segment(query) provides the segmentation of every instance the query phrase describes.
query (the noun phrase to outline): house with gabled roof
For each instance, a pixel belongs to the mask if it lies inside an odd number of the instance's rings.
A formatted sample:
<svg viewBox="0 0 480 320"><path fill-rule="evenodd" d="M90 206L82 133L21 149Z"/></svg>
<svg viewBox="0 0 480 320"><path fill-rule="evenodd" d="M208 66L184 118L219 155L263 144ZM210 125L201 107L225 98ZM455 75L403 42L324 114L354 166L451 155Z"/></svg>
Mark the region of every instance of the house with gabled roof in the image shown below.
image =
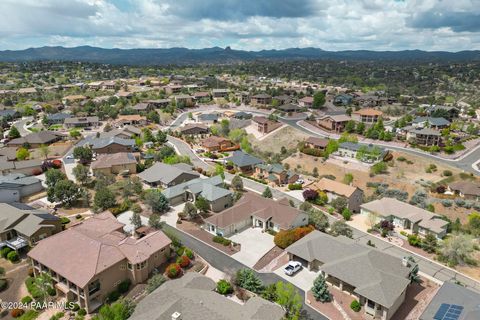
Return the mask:
<svg viewBox="0 0 480 320"><path fill-rule="evenodd" d="M74 225L62 232L41 241L27 254L31 261L35 276L49 272L58 295L76 303L90 313L98 309L112 291L118 290L118 286L124 281L129 281L134 285L145 282L150 274L170 258L170 248L171 240L161 231L154 231L140 238L129 236L123 232L124 224L120 223L109 211L93 216Z"/></svg>
<svg viewBox="0 0 480 320"><path fill-rule="evenodd" d="M338 197L344 197L347 201L347 208L351 211L356 213L360 212L360 206L363 201L363 192L360 188L353 186L349 185L336 181L324 177L315 183L309 188L327 193L328 198L330 202Z"/></svg>
<svg viewBox="0 0 480 320"><path fill-rule="evenodd" d="M281 164L278 163L274 164L258 164L255 166L255 170L254 174L257 178L266 180L270 183L274 185L282 185L295 183L299 179L299 175L296 173L285 169Z"/></svg>
<svg viewBox="0 0 480 320"><path fill-rule="evenodd" d="M260 159L244 152L240 150L238 151L234 151L232 155L231 156L224 159L226 163L230 162L239 170L245 173L251 173L254 169L256 165L263 163L263 160Z"/></svg>
<svg viewBox="0 0 480 320"><path fill-rule="evenodd" d="M43 191L43 187L40 179L33 177L20 173L14 173L4 176L0 176L0 202L19 202L21 198L26 197L39 192Z"/></svg>
<svg viewBox="0 0 480 320"><path fill-rule="evenodd" d="M361 205L361 214L365 215L376 214L378 222L385 219L391 221L394 226L412 233L417 233L422 236L432 233L439 239L445 237L449 223L440 216L420 208L394 198L385 197L381 199L375 200Z"/></svg>
<svg viewBox="0 0 480 320"><path fill-rule="evenodd" d="M171 165L160 162L156 162L149 168L142 172L138 174L138 177L144 182L151 186L160 186L166 188L174 186L195 179L199 178L200 175L194 171L192 167L184 164L177 164Z"/></svg>
<svg viewBox="0 0 480 320"><path fill-rule="evenodd" d="M205 224L204 229L213 234L219 234L223 236L229 236L246 228L251 227L260 228L265 231L270 229L277 232L281 230L287 230L308 224L308 218L307 214L300 210L291 206L286 198L277 201L263 197L253 193L246 193L234 206L219 213L205 219Z"/></svg>
<svg viewBox="0 0 480 320"><path fill-rule="evenodd" d="M199 178L187 181L177 185L172 186L162 191L169 202L170 205L174 206L188 201L195 202L198 197L202 197L209 203L210 209L215 212L221 211L229 207L233 204L233 193L224 187L224 183L222 177L217 175L206 179Z"/></svg>
<svg viewBox="0 0 480 320"><path fill-rule="evenodd" d="M398 258L376 249L363 246L351 239L343 236L335 237L315 230L286 248L289 260L298 261L310 270L319 271L323 274L328 284L344 292L357 298L364 309L365 316L377 319L388 320L392 317L405 300L407 289L411 282L410 277L413 271L418 270L417 265L406 258Z"/></svg>

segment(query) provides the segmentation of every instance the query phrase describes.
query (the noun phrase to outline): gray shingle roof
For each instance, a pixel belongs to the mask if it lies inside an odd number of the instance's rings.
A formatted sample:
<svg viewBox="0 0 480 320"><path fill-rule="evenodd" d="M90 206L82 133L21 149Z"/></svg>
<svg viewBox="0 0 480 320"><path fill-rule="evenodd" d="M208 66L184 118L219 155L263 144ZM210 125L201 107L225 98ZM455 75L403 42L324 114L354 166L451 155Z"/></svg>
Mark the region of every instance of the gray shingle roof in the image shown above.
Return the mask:
<svg viewBox="0 0 480 320"><path fill-rule="evenodd" d="M187 190L200 195L209 201L213 201L221 198L231 193L232 192L219 186L223 185L223 179L219 176L214 176L207 179L197 178L166 189L162 193L168 198L166 199L171 199L182 194Z"/></svg>
<svg viewBox="0 0 480 320"><path fill-rule="evenodd" d="M0 189L6 186L12 187L18 187L35 184L41 182L40 179L33 177L27 177L26 175L19 173L14 173L4 176L0 176Z"/></svg>
<svg viewBox="0 0 480 320"><path fill-rule="evenodd" d="M170 165L160 162L156 162L153 166L138 174L141 179L150 183L156 183L160 182L167 185L176 179L181 175L183 175L190 178L190 180L200 177L198 173L192 171L191 168L188 170L179 166Z"/></svg>
<svg viewBox="0 0 480 320"><path fill-rule="evenodd" d="M284 312L281 307L259 297L252 297L243 305L214 292L216 285L214 281L207 277L197 273L189 272L179 279L168 281L149 295L138 304L130 320L171 320L174 312L180 313L182 320L278 320L283 318Z"/></svg>
<svg viewBox="0 0 480 320"><path fill-rule="evenodd" d="M9 229L13 229L22 234L29 236L33 235L37 231L42 227L46 225L42 225L43 221L48 220L58 220L59 218L40 210L27 209L23 208L18 208L10 204L4 203L0 203L0 211L2 214L0 218L0 231L4 231Z"/></svg>
<svg viewBox="0 0 480 320"><path fill-rule="evenodd" d="M242 151L234 151L231 157L226 158L223 160L233 162L235 165L239 167L252 166L263 163L263 161L262 160L258 158L248 154Z"/></svg>
<svg viewBox="0 0 480 320"><path fill-rule="evenodd" d="M132 146L132 148L135 144L135 140L133 139L123 139L115 136L113 137L101 138L97 138L93 139L90 143L92 147L92 149L96 149L103 148L109 145L113 144L117 144L125 146Z"/></svg>
<svg viewBox="0 0 480 320"><path fill-rule="evenodd" d="M287 248L286 251L308 261L318 260L324 264L320 266L321 270L355 287L354 292L378 303L387 308L391 307L401 295L410 282L408 276L413 266L407 267L403 266L401 259L392 256L375 249L365 247L356 243L351 239L342 236L336 237L317 231L314 231Z"/></svg>

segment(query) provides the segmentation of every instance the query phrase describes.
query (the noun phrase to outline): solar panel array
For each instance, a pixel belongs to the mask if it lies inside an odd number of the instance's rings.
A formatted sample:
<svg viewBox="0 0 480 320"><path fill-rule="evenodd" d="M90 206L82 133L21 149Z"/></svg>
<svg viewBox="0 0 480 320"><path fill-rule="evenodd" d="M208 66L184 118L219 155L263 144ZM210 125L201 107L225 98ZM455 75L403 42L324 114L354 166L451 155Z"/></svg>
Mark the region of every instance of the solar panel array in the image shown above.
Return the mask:
<svg viewBox="0 0 480 320"><path fill-rule="evenodd" d="M458 320L464 308L463 306L448 304L442 303L438 310L434 316L434 320Z"/></svg>

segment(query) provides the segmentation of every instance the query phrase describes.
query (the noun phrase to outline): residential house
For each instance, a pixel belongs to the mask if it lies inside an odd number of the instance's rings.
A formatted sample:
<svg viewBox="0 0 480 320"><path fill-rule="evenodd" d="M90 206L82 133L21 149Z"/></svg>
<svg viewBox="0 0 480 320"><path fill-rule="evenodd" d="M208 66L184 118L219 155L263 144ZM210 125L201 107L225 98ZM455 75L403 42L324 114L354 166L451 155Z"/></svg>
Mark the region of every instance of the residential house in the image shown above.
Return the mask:
<svg viewBox="0 0 480 320"><path fill-rule="evenodd" d="M412 124L414 128L429 128L438 130L441 129L449 127L451 123L447 120L445 118L439 117L415 117L417 118L413 119Z"/></svg>
<svg viewBox="0 0 480 320"><path fill-rule="evenodd" d="M214 124L218 122L219 118L219 114L216 112L212 112L210 113L200 113L196 115L196 121L201 123L208 124Z"/></svg>
<svg viewBox="0 0 480 320"><path fill-rule="evenodd" d="M171 101L170 99L159 99L155 100L146 100L145 102L152 106L154 107L152 108L164 108L170 105Z"/></svg>
<svg viewBox="0 0 480 320"><path fill-rule="evenodd" d="M273 131L281 126L281 123L270 120L267 118L263 116L254 116L252 119L253 123L256 124L257 129L259 133L266 134Z"/></svg>
<svg viewBox="0 0 480 320"><path fill-rule="evenodd" d="M428 128L424 128L422 129L412 129L407 132L406 138L409 142L417 145L430 146L436 146L440 145L442 140L440 131L435 130Z"/></svg>
<svg viewBox="0 0 480 320"><path fill-rule="evenodd" d="M107 132L103 132L100 134L100 138L110 138L115 137L125 139L131 139L136 136L140 136L142 132L141 129L138 128L131 125L126 125L120 128L114 129L113 129Z"/></svg>
<svg viewBox="0 0 480 320"><path fill-rule="evenodd" d="M123 233L124 224L120 223L109 211L93 216L74 225L66 230L39 242L28 254L32 262L35 276L39 275L43 272L49 272L52 278L58 295L76 303L90 313L98 309L110 293L118 289L119 284L129 280L133 286L139 283L144 283L155 269L167 262L170 257L171 251L170 247L171 241L162 231L154 231L141 238L134 238Z"/></svg>
<svg viewBox="0 0 480 320"><path fill-rule="evenodd" d="M17 92L18 95L25 96L29 96L31 97L37 95L38 93L37 89L33 87L29 87L31 88L20 88Z"/></svg>
<svg viewBox="0 0 480 320"><path fill-rule="evenodd" d="M98 90L102 88L103 82L104 81L96 81L94 82L90 82L88 85L89 89L96 90Z"/></svg>
<svg viewBox="0 0 480 320"><path fill-rule="evenodd" d="M338 133L343 132L348 121L353 120L348 115L344 114L339 114L337 115L325 115L317 119L317 124L321 127L330 131L336 132Z"/></svg>
<svg viewBox="0 0 480 320"><path fill-rule="evenodd" d="M65 96L62 98L62 102L64 105L68 105L72 103L76 103L81 102L87 100L87 97L83 95L67 95L69 96Z"/></svg>
<svg viewBox="0 0 480 320"><path fill-rule="evenodd" d="M103 84L103 89L106 90L114 90L116 89L116 85L117 85L115 81L111 80L112 81L105 81Z"/></svg>
<svg viewBox="0 0 480 320"><path fill-rule="evenodd" d="M42 166L43 162L41 159L37 159L18 161L9 161L6 159L0 159L0 175L7 175L12 173L16 173L23 174L27 176L36 175L43 173Z"/></svg>
<svg viewBox="0 0 480 320"><path fill-rule="evenodd" d="M374 94L363 94L365 95L360 95L353 98L354 103L360 106L367 107L375 107L382 106L388 103L388 98L382 97L380 97Z"/></svg>
<svg viewBox="0 0 480 320"><path fill-rule="evenodd" d="M366 318L389 320L405 301L407 288L411 282L410 278L413 270L418 269L417 265L406 258L401 259L390 255L380 250L360 245L352 239L342 236L335 237L319 231L315 230L285 249L290 261L300 261L307 269L315 271L319 270L328 284L343 292L356 298L360 303L364 310Z"/></svg>
<svg viewBox="0 0 480 320"><path fill-rule="evenodd" d="M238 92L234 94L239 100L241 104L246 104L250 103L250 93L248 92Z"/></svg>
<svg viewBox="0 0 480 320"><path fill-rule="evenodd" d="M147 113L154 110L155 109L153 105L146 102L140 102L142 103L138 103L130 108L137 114L140 114Z"/></svg>
<svg viewBox="0 0 480 320"><path fill-rule="evenodd" d="M210 233L225 236L229 236L246 228L254 227L255 228L260 228L265 231L270 229L277 232L281 230L287 230L308 224L308 215L302 211L296 208L291 206L286 198L277 201L263 197L254 193L246 193L234 206L219 213L205 219L205 224L204 228Z"/></svg>
<svg viewBox="0 0 480 320"><path fill-rule="evenodd" d="M180 93L183 87L180 85L169 85L164 87L165 93L168 95L176 94Z"/></svg>
<svg viewBox="0 0 480 320"><path fill-rule="evenodd" d="M229 93L229 90L227 89L214 89L213 88L212 93L213 98L223 98L228 97Z"/></svg>
<svg viewBox="0 0 480 320"><path fill-rule="evenodd" d="M333 103L336 105L341 105L345 106L350 105L353 101L353 96L352 96L348 94L341 94L334 97Z"/></svg>
<svg viewBox="0 0 480 320"><path fill-rule="evenodd" d="M443 319L470 320L480 319L480 294L460 284L454 283L446 280L443 284L420 315L419 320Z"/></svg>
<svg viewBox="0 0 480 320"><path fill-rule="evenodd" d="M27 145L31 148L37 148L42 145L48 145L61 140L65 138L65 135L54 131L41 131L37 132L33 132L26 135L26 136L10 140L7 145L11 147L22 147L23 145Z"/></svg>
<svg viewBox="0 0 480 320"><path fill-rule="evenodd" d="M384 160L389 154L389 151L385 149L371 144L367 145L350 142L343 142L339 144L338 150L334 154L341 157L348 158L357 159L363 162L369 163L373 163Z"/></svg>
<svg viewBox="0 0 480 320"><path fill-rule="evenodd" d="M299 175L289 170L284 169L282 165L278 163L274 164L258 164L255 166L255 170L254 174L257 178L266 180L270 183L277 185L293 184L299 179Z"/></svg>
<svg viewBox="0 0 480 320"><path fill-rule="evenodd" d="M179 164L171 165L160 162L156 162L149 168L142 172L137 175L144 182L153 187L158 187L166 188L174 186L195 179L199 178L200 175L196 172L195 172L191 166L183 164Z"/></svg>
<svg viewBox="0 0 480 320"><path fill-rule="evenodd" d="M217 136L211 136L207 138L206 138L201 141L200 145L208 151L212 152L213 151L230 151L237 150L241 147L240 146L235 144L230 140L229 139Z"/></svg>
<svg viewBox="0 0 480 320"><path fill-rule="evenodd" d="M232 155L231 156L224 159L225 163L232 162L235 167L239 170L244 173L249 173L253 172L256 165L263 163L264 162L260 159L246 153L240 150L241 151L234 151Z"/></svg>
<svg viewBox="0 0 480 320"><path fill-rule="evenodd" d="M106 153L110 154L117 153L122 153L120 152L127 153L133 152L136 150L135 139L124 139L116 137L111 137L103 138L99 137L101 138L96 138L89 141L89 146L90 144L92 150L98 154Z"/></svg>
<svg viewBox="0 0 480 320"><path fill-rule="evenodd" d="M99 118L96 116L90 116L88 117L74 117L68 118L64 120L64 126L66 129L78 127L98 127L100 124Z"/></svg>
<svg viewBox="0 0 480 320"><path fill-rule="evenodd" d="M72 117L72 115L67 113L53 113L55 114L50 114L46 116L46 123L49 125L63 124L65 120Z"/></svg>
<svg viewBox="0 0 480 320"><path fill-rule="evenodd" d="M248 299L246 303L238 303L216 292L216 282L209 278L199 273L193 272L188 272L179 279L168 281L143 299L140 303L138 303L133 314L129 319L134 320L181 320L198 319L223 320L227 318L230 320L280 320L284 318L285 311L278 305L268 301L258 296L254 296ZM169 303L159 303L159 301L165 302Z"/></svg>
<svg viewBox="0 0 480 320"><path fill-rule="evenodd" d="M128 99L132 99L134 95L132 92L124 91L118 91L115 95L116 97L120 99L120 98L124 98L128 100Z"/></svg>
<svg viewBox="0 0 480 320"><path fill-rule="evenodd" d="M137 115L119 115L115 122L115 125L119 126L132 125L145 125L147 124L147 120L145 116Z"/></svg>
<svg viewBox="0 0 480 320"><path fill-rule="evenodd" d="M380 111L372 108L367 108L358 110L352 112L352 119L358 122L361 122L367 124L373 124L377 122L382 116L383 112Z"/></svg>
<svg viewBox="0 0 480 320"><path fill-rule="evenodd" d="M320 138L311 136L312 137L307 138L305 142L305 147L308 148L317 149L323 151L324 151L328 144L329 140L324 138Z"/></svg>
<svg viewBox="0 0 480 320"><path fill-rule="evenodd" d="M281 95L277 96L274 96L272 99L272 101L277 101L278 105L282 105L289 104L292 100L292 98L290 96L286 95Z"/></svg>
<svg viewBox="0 0 480 320"><path fill-rule="evenodd" d="M408 232L417 234L424 236L430 233L434 234L439 239L443 238L447 232L448 222L441 217L428 211L398 200L394 198L383 198L378 200L372 201L361 205L361 214L365 215L374 214L377 218L378 221L385 220L391 221L395 227Z"/></svg>
<svg viewBox="0 0 480 320"><path fill-rule="evenodd" d="M447 194L453 194L460 197L465 199L478 201L480 198L480 186L476 183L468 181L457 181L459 182L454 182L449 184L447 188Z"/></svg>
<svg viewBox="0 0 480 320"><path fill-rule="evenodd" d="M196 92L193 94L193 98L194 98L196 102L201 103L206 103L210 101L211 101L211 94L208 92L205 91L201 92Z"/></svg>
<svg viewBox="0 0 480 320"><path fill-rule="evenodd" d="M209 127L201 123L190 123L178 129L180 130L178 131L183 135L190 135L195 136L208 134L209 132Z"/></svg>
<svg viewBox="0 0 480 320"><path fill-rule="evenodd" d="M185 182L168 188L163 191L162 192L168 200L171 206L175 206L188 201L193 202L200 196L208 201L211 211L217 212L221 211L231 206L233 202L232 192L223 187L224 183L221 176L214 176L206 179L199 178L191 180Z"/></svg>
<svg viewBox="0 0 480 320"><path fill-rule="evenodd" d="M313 106L313 101L314 101L313 97L307 96L298 100L299 105L303 108L312 108Z"/></svg>
<svg viewBox="0 0 480 320"><path fill-rule="evenodd" d="M278 109L281 111L288 113L298 112L301 111L302 107L299 106L294 104L288 103L290 104L284 104L279 106Z"/></svg>
<svg viewBox="0 0 480 320"><path fill-rule="evenodd" d="M119 152L121 153L105 154L99 154L96 160L91 163L91 168L94 176L96 176L100 173L106 175L124 173L134 174L138 171L136 169L137 161L135 157L132 153L127 153Z"/></svg>
<svg viewBox="0 0 480 320"><path fill-rule="evenodd" d="M8 109L2 108L4 109L0 109L0 118L5 118L9 120L12 120L17 119L21 117L21 113L19 112L15 109Z"/></svg>
<svg viewBox="0 0 480 320"><path fill-rule="evenodd" d="M431 117L442 117L450 121L459 117L460 111L458 108L451 106L438 106L434 105L426 108L426 110L427 114Z"/></svg>
<svg viewBox="0 0 480 320"><path fill-rule="evenodd" d="M177 107L180 108L186 107L190 107L194 105L193 101L193 97L192 97L189 95L182 94L180 95L175 95L174 98Z"/></svg>
<svg viewBox="0 0 480 320"><path fill-rule="evenodd" d="M33 177L28 177L24 174L18 173L14 173L3 176L0 176L0 202L19 202L23 197L27 197L33 194L43 191L42 183L40 179Z"/></svg>
<svg viewBox="0 0 480 320"><path fill-rule="evenodd" d="M39 241L61 231L62 229L61 219L42 210L37 210L21 203L0 203L0 212L2 213L0 219L0 248L8 247L14 250L19 250L29 246L33 246Z"/></svg>
<svg viewBox="0 0 480 320"><path fill-rule="evenodd" d="M324 192L328 195L329 202L338 197L342 197L346 198L347 202L347 207L351 212L358 213L360 212L360 207L363 201L363 192L360 188L344 184L327 178L323 178L316 182L310 187L315 190Z"/></svg>
<svg viewBox="0 0 480 320"><path fill-rule="evenodd" d="M263 106L270 105L272 101L272 96L268 94L262 93L250 97L250 104L254 106Z"/></svg>

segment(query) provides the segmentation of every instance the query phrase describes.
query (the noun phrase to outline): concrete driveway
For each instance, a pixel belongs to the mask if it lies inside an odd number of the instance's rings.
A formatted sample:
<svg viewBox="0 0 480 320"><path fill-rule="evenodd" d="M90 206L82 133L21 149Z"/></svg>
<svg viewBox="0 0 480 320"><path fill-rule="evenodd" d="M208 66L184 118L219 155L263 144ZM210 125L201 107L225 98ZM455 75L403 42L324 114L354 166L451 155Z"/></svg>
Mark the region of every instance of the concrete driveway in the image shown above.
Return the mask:
<svg viewBox="0 0 480 320"><path fill-rule="evenodd" d="M232 255L233 258L249 267L253 267L260 258L262 257L275 246L273 239L274 237L266 232L262 232L260 228L248 228L243 231L232 236L228 238L237 243L241 244L241 251Z"/></svg>
<svg viewBox="0 0 480 320"><path fill-rule="evenodd" d="M319 276L319 272L315 272L309 271L307 268L303 268L298 272L291 276L286 275L283 270L287 264L279 268L273 272L287 281L291 283L305 291L307 291L311 289L313 285L314 280Z"/></svg>
<svg viewBox="0 0 480 320"><path fill-rule="evenodd" d="M170 207L169 211L161 215L161 221L163 221L169 225L176 228L176 224L178 219L178 213L183 211L185 204L186 203L182 203L182 204L176 206Z"/></svg>

